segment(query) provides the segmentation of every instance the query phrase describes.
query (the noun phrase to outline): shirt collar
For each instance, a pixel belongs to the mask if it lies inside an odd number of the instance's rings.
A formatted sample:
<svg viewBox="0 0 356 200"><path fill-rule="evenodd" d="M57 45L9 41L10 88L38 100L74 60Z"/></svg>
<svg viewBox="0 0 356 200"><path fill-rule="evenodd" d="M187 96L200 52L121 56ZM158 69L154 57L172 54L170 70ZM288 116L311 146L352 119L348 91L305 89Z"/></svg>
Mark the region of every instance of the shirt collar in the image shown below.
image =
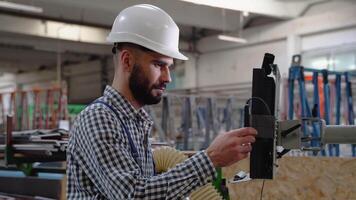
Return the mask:
<svg viewBox="0 0 356 200"><path fill-rule="evenodd" d="M106 97L111 100L111 102L115 108L117 108L123 115L135 120L136 119L141 119L141 120L149 122L149 125L153 123L148 114L143 108L136 110L126 98L115 89L111 86L107 85L104 92L104 97Z"/></svg>

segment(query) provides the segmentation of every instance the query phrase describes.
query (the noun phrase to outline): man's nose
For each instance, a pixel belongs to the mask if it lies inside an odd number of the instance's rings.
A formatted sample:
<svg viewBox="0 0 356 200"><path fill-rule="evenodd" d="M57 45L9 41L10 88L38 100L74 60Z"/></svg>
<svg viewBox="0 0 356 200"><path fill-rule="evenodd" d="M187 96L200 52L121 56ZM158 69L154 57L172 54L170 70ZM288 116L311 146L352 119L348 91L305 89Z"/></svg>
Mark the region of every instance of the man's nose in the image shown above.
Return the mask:
<svg viewBox="0 0 356 200"><path fill-rule="evenodd" d="M161 76L162 81L167 82L165 83L170 83L172 80L171 81L170 70L168 66L167 67L163 67L162 69Z"/></svg>

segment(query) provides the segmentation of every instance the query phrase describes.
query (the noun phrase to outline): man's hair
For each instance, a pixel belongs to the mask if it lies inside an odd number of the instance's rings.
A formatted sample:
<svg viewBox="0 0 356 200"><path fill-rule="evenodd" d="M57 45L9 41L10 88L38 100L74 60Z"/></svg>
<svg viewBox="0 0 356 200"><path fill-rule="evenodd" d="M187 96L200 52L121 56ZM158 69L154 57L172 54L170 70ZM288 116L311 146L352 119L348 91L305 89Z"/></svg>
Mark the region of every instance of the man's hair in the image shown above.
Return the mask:
<svg viewBox="0 0 356 200"><path fill-rule="evenodd" d="M125 42L122 42L118 43L114 43L114 47L112 49L112 53L115 54L117 53L117 50L121 51L126 47L135 48L133 49L138 49L145 52L154 52L154 51L140 45L138 45L133 43Z"/></svg>
<svg viewBox="0 0 356 200"><path fill-rule="evenodd" d="M112 48L113 58L114 66L116 66L118 62L116 53L119 51L121 51L125 48L129 48L138 49L144 52L150 53L148 52L154 52L154 51L140 45L135 44L133 43L125 42L121 42L119 43L114 43L114 47ZM114 67L114 68L116 72L116 67Z"/></svg>

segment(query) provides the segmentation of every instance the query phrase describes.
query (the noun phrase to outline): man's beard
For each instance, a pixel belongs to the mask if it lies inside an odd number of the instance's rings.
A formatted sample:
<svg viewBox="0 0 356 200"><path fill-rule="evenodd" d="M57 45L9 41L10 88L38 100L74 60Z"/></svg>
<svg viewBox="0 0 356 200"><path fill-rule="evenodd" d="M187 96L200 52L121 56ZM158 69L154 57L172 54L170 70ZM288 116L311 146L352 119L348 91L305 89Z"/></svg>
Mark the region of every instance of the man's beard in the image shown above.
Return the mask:
<svg viewBox="0 0 356 200"><path fill-rule="evenodd" d="M135 99L142 105L148 105L155 104L159 103L161 99L161 95L153 96L153 94L151 93L154 88L157 88L162 85L158 84L160 83L151 85L148 79L140 69L141 65L135 64L132 71L131 75L129 79L129 87Z"/></svg>

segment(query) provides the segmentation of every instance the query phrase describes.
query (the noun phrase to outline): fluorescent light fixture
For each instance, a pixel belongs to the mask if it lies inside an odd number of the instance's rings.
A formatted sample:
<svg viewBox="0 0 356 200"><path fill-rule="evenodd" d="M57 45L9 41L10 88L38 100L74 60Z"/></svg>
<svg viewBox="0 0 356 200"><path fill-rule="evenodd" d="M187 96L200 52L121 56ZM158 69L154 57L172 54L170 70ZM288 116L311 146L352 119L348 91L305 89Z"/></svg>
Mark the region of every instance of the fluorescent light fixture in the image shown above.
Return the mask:
<svg viewBox="0 0 356 200"><path fill-rule="evenodd" d="M207 6L226 9L230 10L241 11L246 11L257 14L270 16L285 19L289 19L297 17L299 14L299 9L294 9L295 6L299 5L296 0L290 2L296 2L295 4L289 5L289 1L283 0L285 1L279 0L180 0L180 1L194 4ZM293 10L292 7L289 6L293 6Z"/></svg>
<svg viewBox="0 0 356 200"><path fill-rule="evenodd" d="M247 43L247 40L243 38L236 37L225 35L218 35L218 39L231 42L241 43L243 44Z"/></svg>
<svg viewBox="0 0 356 200"><path fill-rule="evenodd" d="M243 11L243 15L244 17L248 17L250 13L247 11Z"/></svg>
<svg viewBox="0 0 356 200"><path fill-rule="evenodd" d="M180 0L182 1L191 3L199 5L203 5L213 7L228 9L235 10L231 5L235 5L238 4L233 1L229 1L215 0Z"/></svg>
<svg viewBox="0 0 356 200"><path fill-rule="evenodd" d="M41 13L43 12L43 8L27 5L4 1L0 1L0 8L4 8L14 10L29 12L36 13Z"/></svg>

